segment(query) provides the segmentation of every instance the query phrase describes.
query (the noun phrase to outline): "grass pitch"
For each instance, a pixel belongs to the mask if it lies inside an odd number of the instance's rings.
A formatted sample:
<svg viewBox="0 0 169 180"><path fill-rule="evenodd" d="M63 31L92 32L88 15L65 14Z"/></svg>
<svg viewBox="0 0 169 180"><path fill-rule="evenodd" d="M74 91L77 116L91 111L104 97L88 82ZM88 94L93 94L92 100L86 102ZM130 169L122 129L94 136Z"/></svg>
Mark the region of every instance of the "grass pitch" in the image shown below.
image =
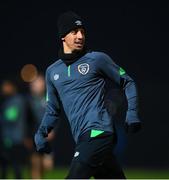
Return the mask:
<svg viewBox="0 0 169 180"><path fill-rule="evenodd" d="M125 169L124 171L127 178L128 179L169 179L169 170L159 169ZM43 179L64 179L66 176L68 172L68 168L64 167L56 167L55 169L46 171L44 175ZM25 179L29 179L31 178L30 173L28 168L24 168L23 174L23 178ZM10 179L14 179L14 176L12 170L9 170L8 177L6 178Z"/></svg>

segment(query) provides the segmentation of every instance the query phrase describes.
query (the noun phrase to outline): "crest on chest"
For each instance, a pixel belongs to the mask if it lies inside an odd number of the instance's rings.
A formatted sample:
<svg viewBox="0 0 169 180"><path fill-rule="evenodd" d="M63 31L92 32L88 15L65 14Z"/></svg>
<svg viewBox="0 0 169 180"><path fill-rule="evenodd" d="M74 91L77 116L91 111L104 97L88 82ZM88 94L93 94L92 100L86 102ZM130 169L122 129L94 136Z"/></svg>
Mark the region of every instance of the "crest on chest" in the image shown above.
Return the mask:
<svg viewBox="0 0 169 180"><path fill-rule="evenodd" d="M89 71L89 64L85 63L78 65L78 69L79 73L83 74L81 75L86 75Z"/></svg>

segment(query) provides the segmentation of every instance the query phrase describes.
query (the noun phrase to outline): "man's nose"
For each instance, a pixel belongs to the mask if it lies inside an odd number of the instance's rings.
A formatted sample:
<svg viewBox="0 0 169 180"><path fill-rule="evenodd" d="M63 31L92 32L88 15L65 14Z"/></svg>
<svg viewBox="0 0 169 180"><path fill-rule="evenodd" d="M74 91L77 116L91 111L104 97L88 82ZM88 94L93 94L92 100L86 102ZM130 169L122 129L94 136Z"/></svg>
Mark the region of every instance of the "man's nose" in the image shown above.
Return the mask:
<svg viewBox="0 0 169 180"><path fill-rule="evenodd" d="M84 38L83 37L83 35L81 31L78 31L77 33L77 37L80 39Z"/></svg>

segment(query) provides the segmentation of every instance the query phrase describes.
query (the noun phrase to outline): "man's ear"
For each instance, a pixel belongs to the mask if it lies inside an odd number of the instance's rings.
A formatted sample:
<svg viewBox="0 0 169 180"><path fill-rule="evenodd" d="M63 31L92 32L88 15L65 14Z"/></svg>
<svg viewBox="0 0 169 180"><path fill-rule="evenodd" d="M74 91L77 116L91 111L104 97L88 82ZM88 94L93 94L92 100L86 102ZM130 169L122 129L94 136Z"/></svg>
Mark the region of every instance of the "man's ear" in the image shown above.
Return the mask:
<svg viewBox="0 0 169 180"><path fill-rule="evenodd" d="M65 41L65 38L61 38L62 41Z"/></svg>

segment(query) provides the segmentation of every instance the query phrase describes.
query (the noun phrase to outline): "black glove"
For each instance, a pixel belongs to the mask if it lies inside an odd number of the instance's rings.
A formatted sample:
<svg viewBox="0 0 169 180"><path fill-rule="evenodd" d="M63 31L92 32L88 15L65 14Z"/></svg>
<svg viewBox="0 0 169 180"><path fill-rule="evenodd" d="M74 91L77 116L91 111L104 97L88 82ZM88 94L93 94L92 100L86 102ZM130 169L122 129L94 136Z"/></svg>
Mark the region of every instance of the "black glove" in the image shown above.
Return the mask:
<svg viewBox="0 0 169 180"><path fill-rule="evenodd" d="M38 133L35 134L35 138L34 138L37 151L40 153L50 153L51 152L51 148L49 143L45 137L43 137L43 135L38 132Z"/></svg>
<svg viewBox="0 0 169 180"><path fill-rule="evenodd" d="M137 122L129 124L125 123L125 129L127 133L135 133L141 130L142 126L140 122Z"/></svg>

